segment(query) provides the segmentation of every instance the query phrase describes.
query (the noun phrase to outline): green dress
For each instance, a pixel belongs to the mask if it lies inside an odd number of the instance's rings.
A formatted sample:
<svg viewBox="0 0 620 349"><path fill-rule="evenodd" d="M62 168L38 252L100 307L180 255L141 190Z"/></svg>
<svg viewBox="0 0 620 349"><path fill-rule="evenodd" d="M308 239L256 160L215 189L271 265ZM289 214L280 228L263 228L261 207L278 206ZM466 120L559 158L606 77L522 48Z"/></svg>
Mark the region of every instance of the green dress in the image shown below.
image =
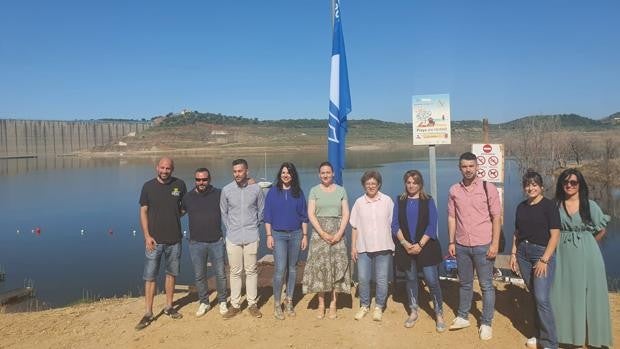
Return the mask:
<svg viewBox="0 0 620 349"><path fill-rule="evenodd" d="M605 266L600 249L594 235L606 226L610 219L593 200L589 201L592 223L584 224L578 212L571 216L560 206L561 231L559 243L556 252L556 268L555 277L551 290L551 302L556 321L558 339L560 343L571 344L580 346L586 344L598 347L612 345L612 340L609 303Z"/></svg>

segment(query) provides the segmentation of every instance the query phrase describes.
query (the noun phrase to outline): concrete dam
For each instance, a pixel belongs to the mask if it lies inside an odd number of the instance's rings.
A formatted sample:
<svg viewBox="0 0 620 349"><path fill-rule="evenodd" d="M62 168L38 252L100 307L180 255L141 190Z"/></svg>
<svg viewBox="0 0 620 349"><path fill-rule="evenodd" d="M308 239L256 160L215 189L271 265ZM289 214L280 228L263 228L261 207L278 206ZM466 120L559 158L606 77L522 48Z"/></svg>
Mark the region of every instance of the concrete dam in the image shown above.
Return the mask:
<svg viewBox="0 0 620 349"><path fill-rule="evenodd" d="M151 126L152 122L128 121L59 121L37 120L23 120L1 119L0 124L0 158L55 155L70 154L76 151L85 150L98 146L107 145L133 133L138 134Z"/></svg>

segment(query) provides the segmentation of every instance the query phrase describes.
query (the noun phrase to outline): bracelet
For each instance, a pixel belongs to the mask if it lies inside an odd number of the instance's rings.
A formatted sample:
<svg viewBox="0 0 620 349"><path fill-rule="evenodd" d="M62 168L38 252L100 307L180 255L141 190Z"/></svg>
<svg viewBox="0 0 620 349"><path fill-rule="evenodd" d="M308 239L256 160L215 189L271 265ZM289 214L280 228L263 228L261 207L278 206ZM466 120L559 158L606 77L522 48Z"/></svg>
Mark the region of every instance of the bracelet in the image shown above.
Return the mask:
<svg viewBox="0 0 620 349"><path fill-rule="evenodd" d="M407 241L405 239L402 239L400 240L399 241L402 246L406 246L405 245Z"/></svg>
<svg viewBox="0 0 620 349"><path fill-rule="evenodd" d="M273 235L269 234L266 234L267 237L271 237Z"/></svg>
<svg viewBox="0 0 620 349"><path fill-rule="evenodd" d="M449 242L449 245L454 245L457 243L453 242Z"/></svg>
<svg viewBox="0 0 620 349"><path fill-rule="evenodd" d="M307 236L307 234L302 234L302 236Z"/></svg>
<svg viewBox="0 0 620 349"><path fill-rule="evenodd" d="M548 262L548 260L545 260L541 258L538 260L542 263L547 264Z"/></svg>

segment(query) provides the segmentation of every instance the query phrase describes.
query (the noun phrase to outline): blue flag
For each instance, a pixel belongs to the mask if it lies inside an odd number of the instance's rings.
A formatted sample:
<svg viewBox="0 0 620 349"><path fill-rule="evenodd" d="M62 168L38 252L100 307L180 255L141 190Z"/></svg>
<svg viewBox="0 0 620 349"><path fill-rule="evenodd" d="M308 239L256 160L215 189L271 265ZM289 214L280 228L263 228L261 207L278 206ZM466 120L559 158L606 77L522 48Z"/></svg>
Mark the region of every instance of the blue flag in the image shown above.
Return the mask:
<svg viewBox="0 0 620 349"><path fill-rule="evenodd" d="M337 184L342 185L342 173L345 163L345 141L347 130L347 115L351 110L351 105L347 67L343 31L342 33L341 14L339 0L335 0L333 19L333 39L331 65L330 88L329 118L328 123L328 160L333 165L335 174L334 179Z"/></svg>

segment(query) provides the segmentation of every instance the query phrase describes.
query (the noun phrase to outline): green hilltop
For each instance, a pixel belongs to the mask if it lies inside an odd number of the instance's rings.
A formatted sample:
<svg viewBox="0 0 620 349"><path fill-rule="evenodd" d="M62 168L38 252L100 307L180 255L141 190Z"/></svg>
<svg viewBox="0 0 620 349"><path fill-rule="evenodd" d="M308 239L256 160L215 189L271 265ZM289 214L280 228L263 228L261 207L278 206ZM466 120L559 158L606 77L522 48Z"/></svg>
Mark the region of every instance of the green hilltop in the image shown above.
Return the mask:
<svg viewBox="0 0 620 349"><path fill-rule="evenodd" d="M193 111L176 114L170 113L164 116L159 116L152 119L159 127L173 127L203 123L232 126L261 126L287 128L324 128L326 124L326 119L305 118L295 119L267 120L240 116L231 116L215 113ZM610 124L617 127L620 116L620 111L600 120L596 120L575 114L539 115L527 116L503 123L490 124L491 130L509 130L518 129L528 125L534 120L539 121L555 121L560 128L570 130L599 130L608 129ZM371 118L366 119L348 119L348 127L353 128L364 128L368 127L389 129L406 127L411 129L411 123L404 123L384 121ZM452 130L480 129L483 121L477 120L452 120Z"/></svg>

